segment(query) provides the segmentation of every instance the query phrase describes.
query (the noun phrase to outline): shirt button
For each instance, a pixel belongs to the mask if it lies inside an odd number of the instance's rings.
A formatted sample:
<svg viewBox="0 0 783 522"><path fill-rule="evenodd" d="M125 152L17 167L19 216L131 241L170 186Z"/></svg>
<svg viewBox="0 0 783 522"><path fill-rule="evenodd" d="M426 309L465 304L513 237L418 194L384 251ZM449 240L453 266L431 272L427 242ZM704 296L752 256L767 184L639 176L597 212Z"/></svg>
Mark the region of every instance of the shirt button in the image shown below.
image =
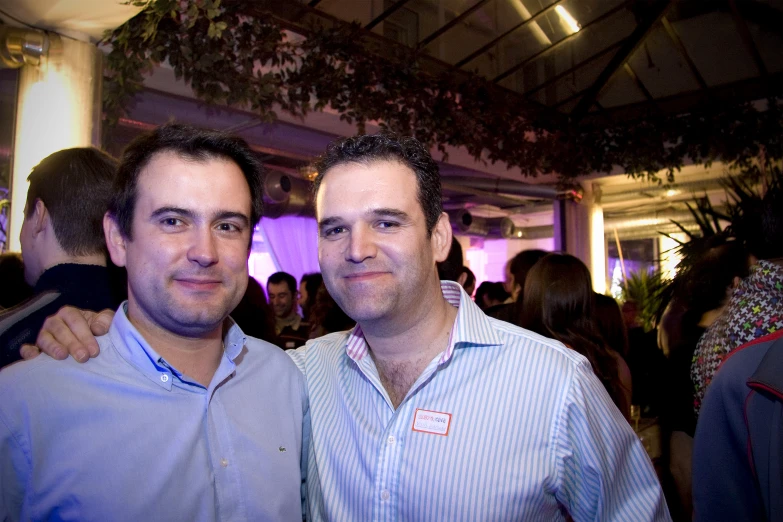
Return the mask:
<svg viewBox="0 0 783 522"><path fill-rule="evenodd" d="M162 382L167 383L169 379L169 376L166 374L162 374L160 378Z"/></svg>
<svg viewBox="0 0 783 522"><path fill-rule="evenodd" d="M391 445L395 444L395 440L396 441L394 436L389 436L387 440L387 442L390 446Z"/></svg>
<svg viewBox="0 0 783 522"><path fill-rule="evenodd" d="M228 463L227 459L223 458L220 462L221 466L225 468L226 467L228 466Z"/></svg>
<svg viewBox="0 0 783 522"><path fill-rule="evenodd" d="M390 498L390 494L388 490L383 490L381 493L381 499L385 501L389 499Z"/></svg>

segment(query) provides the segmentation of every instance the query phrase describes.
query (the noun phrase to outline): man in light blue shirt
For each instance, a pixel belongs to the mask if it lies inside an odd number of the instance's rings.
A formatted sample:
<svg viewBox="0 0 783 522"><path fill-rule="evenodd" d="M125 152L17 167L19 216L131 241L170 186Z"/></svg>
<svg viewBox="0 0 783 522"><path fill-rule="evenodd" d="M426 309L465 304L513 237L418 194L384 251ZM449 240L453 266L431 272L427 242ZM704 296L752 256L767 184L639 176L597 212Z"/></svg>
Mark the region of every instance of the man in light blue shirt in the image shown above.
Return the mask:
<svg viewBox="0 0 783 522"><path fill-rule="evenodd" d="M129 297L114 317L109 333L98 340L103 356L82 364L43 357L9 366L0 373L0 520L74 520L301 521L302 436L307 406L303 377L283 351L267 343L246 337L227 315L241 299L247 283L247 258L253 230L261 215L260 166L245 141L224 134L169 124L137 139L126 150L118 172L114 195L103 224L112 261L127 268Z"/></svg>
<svg viewBox="0 0 783 522"><path fill-rule="evenodd" d="M350 138L331 145L317 167L316 213L319 224L319 263L328 291L346 313L358 323L353 331L327 335L289 353L307 380L313 432L306 443L308 457L307 489L310 519L342 521L446 520L455 521L565 520L569 514L575 521L670 521L659 482L640 442L611 400L585 358L561 344L485 316L456 284L439 281L435 264L445 258L451 245L451 227L442 208L439 169L427 150L414 139L379 135ZM50 351L58 345L46 339Z"/></svg>

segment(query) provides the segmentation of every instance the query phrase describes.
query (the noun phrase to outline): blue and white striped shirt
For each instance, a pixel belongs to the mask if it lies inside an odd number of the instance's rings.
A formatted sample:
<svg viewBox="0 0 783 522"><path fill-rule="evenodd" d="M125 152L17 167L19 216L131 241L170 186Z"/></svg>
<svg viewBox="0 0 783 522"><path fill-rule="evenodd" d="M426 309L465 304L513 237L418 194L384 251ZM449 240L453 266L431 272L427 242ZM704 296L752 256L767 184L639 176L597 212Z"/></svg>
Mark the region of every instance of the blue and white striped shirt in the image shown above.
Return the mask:
<svg viewBox="0 0 783 522"><path fill-rule="evenodd" d="M626 521L671 520L658 481L643 447L606 392L584 357L555 341L485 316L456 283L442 282L443 297L459 308L449 347L429 364L396 411L382 385L360 328L325 336L290 354L303 373L308 387L312 428L308 444L308 504L311 520L354 521L462 521L565 520L565 510L577 521Z"/></svg>

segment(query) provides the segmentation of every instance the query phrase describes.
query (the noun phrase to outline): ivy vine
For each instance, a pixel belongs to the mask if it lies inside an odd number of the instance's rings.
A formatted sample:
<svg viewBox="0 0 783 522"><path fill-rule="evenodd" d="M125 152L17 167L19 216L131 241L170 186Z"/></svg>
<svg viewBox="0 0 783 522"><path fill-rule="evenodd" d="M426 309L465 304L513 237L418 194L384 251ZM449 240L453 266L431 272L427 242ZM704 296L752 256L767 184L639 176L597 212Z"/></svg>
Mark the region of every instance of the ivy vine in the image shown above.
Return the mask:
<svg viewBox="0 0 783 522"><path fill-rule="evenodd" d="M297 117L330 107L363 132L367 122L377 122L384 128L413 136L445 153L446 145L465 147L473 157L520 168L525 177L554 172L566 179L594 172L608 172L618 165L630 175L653 177L662 170L670 180L686 160L708 164L718 159L743 168L760 155L768 162L783 159L781 99L772 97L761 110L751 103L727 105L706 101L685 115L667 115L653 110L639 121L608 124L594 120L574 124L566 118L555 118L520 97L477 76L454 71L430 72L411 49L380 47L364 38L358 24L313 25L305 38L292 37L272 14L261 12L248 0L156 0L131 0L144 8L139 14L106 36L112 50L108 55L105 106L109 126L116 123L142 87L143 77L157 65L167 60L178 78L184 79L203 102L249 108L266 122L276 119L275 106Z"/></svg>

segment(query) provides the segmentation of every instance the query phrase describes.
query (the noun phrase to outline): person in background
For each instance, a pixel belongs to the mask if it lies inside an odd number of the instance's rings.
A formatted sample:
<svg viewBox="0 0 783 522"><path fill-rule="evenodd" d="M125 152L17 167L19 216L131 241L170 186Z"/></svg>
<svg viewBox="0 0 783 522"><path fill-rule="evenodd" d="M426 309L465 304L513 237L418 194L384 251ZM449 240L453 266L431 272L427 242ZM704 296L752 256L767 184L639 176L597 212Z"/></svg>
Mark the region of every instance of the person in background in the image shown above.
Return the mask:
<svg viewBox="0 0 783 522"><path fill-rule="evenodd" d="M634 382L632 403L640 406L641 416L652 417L659 415L664 398L664 380L666 373L666 357L658 346L658 336L655 329L646 331L639 318L639 304L632 300L626 300L622 306L623 320L626 325L628 340L628 351L625 358Z"/></svg>
<svg viewBox="0 0 783 522"><path fill-rule="evenodd" d="M549 253L542 250L533 249L522 251L518 253L505 264L505 280L503 284L506 291L510 294L510 298L501 306L489 308L486 311L487 315L514 324L519 325L519 319L521 316L522 294L527 275L533 266L541 259Z"/></svg>
<svg viewBox="0 0 783 522"><path fill-rule="evenodd" d="M286 350L296 348L305 344L308 339L310 327L296 311L296 307L298 294L296 280L292 275L281 271L270 275L267 282L267 291L269 295L269 302L275 313L275 330L277 337L276 344Z"/></svg>
<svg viewBox="0 0 783 522"><path fill-rule="evenodd" d="M21 359L20 349L23 344L33 343L46 318L65 305L96 311L116 307L120 302L112 292L111 276L107 268L106 245L101 223L111 195L117 166L116 159L95 148L72 148L55 152L44 159L31 170L20 240L24 265L24 279L33 289L34 296L13 309L0 315L0 368Z"/></svg>
<svg viewBox="0 0 783 522"><path fill-rule="evenodd" d="M499 282L492 282L486 281L481 283L475 293L475 303L486 313L489 308L501 305L511 296L505 291L503 283Z"/></svg>
<svg viewBox="0 0 783 522"><path fill-rule="evenodd" d="M231 313L231 317L246 335L275 344L278 338L275 329L275 314L267 302L262 285L254 278L249 275L247 288L241 300Z"/></svg>
<svg viewBox="0 0 783 522"><path fill-rule="evenodd" d="M316 293L312 309L310 327L311 325L310 339L314 339L330 333L343 331L351 329L356 325L356 321L347 316L330 295L325 285L322 282Z"/></svg>
<svg viewBox="0 0 783 522"><path fill-rule="evenodd" d="M595 304L591 278L588 268L576 257L566 254L548 254L535 264L528 274L523 292L522 312L519 322L522 327L544 336L554 338L587 358L594 372L623 416L628 419L630 415L632 387L630 371L619 353L612 349L600 335L595 319Z"/></svg>
<svg viewBox="0 0 783 522"><path fill-rule="evenodd" d="M437 263L437 267L438 275L441 280L457 281L462 271L464 257L462 247L455 236L451 238L451 246L449 250L448 255L444 260Z"/></svg>
<svg viewBox="0 0 783 522"><path fill-rule="evenodd" d="M298 303L302 312L302 317L304 321L312 324L311 317L311 311L314 304L316 295L323 282L322 274L317 273L308 273L303 275L300 281L299 290L299 296Z"/></svg>
<svg viewBox="0 0 783 522"><path fill-rule="evenodd" d="M744 243L749 254L749 274L737 285L724 311L708 328L700 339L692 360L691 375L695 388L695 409L697 416L701 401L715 371L725 357L739 346L783 328L783 176L779 175L771 182L763 197L751 199L741 203L742 212L732 225L733 234Z"/></svg>
<svg viewBox="0 0 783 522"><path fill-rule="evenodd" d="M608 346L624 358L628 356L628 341L627 330L625 325L620 307L615 299L609 296L603 294L595 293L595 314L594 316L599 333L606 342Z"/></svg>
<svg viewBox="0 0 783 522"><path fill-rule="evenodd" d="M692 359L699 340L706 330L724 311L733 291L749 271L747 251L739 241L727 241L723 236L717 236L710 240L710 246L690 267L675 280L672 299L663 315L659 328L658 339L669 348L663 392L664 397L660 416L664 437L669 443L663 447L668 458L669 473L677 494L677 499L669 502L674 519L690 520L693 512L692 493L692 453L697 419L694 410L694 386L690 372Z"/></svg>
<svg viewBox="0 0 783 522"><path fill-rule="evenodd" d="M7 252L0 255L0 311L16 306L29 298L33 296L33 290L31 286L26 283L24 276L24 266L21 254L17 253Z"/></svg>
<svg viewBox="0 0 783 522"><path fill-rule="evenodd" d="M750 254L750 274L741 281L732 295L725 310L700 339L694 357L692 372L696 388L698 417L693 450L693 502L696 521L760 520L783 521L783 368L783 344L780 333L783 329L783 180L779 176L770 182L762 198L745 202L741 218L734 221L732 227L737 238L744 241Z"/></svg>
<svg viewBox="0 0 783 522"><path fill-rule="evenodd" d="M516 302L522 302L521 296L525 283L527 275L533 266L541 259L549 253L538 249L528 249L518 253L505 264L505 274L504 287L511 296L512 300Z"/></svg>
<svg viewBox="0 0 783 522"><path fill-rule="evenodd" d="M476 280L475 276L469 267L463 266L457 281L465 290L468 295L472 297L475 290Z"/></svg>

